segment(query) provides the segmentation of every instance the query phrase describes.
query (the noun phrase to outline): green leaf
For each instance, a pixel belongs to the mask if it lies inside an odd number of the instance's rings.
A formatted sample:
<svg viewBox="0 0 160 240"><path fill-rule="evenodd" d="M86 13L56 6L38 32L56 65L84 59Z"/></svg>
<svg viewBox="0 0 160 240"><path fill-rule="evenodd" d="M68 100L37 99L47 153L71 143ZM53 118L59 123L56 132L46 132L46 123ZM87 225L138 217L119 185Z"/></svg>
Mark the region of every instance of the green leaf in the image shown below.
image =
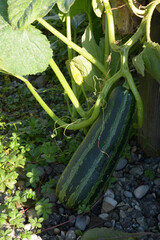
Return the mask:
<svg viewBox="0 0 160 240"><path fill-rule="evenodd" d="M107 240L111 239L118 240L133 240L134 238L130 236L133 234L127 233L126 233L115 230L103 227L104 228L96 228L89 230L85 233L84 234L81 239L82 240Z"/></svg>
<svg viewBox="0 0 160 240"><path fill-rule="evenodd" d="M103 1L101 0L92 0L92 3L93 9L97 17L101 17L103 13L104 9Z"/></svg>
<svg viewBox="0 0 160 240"><path fill-rule="evenodd" d="M50 11L57 1L58 0L16 0L18 1L12 0L8 0L8 12L9 20L13 28L25 28L37 19L37 18L42 17L43 17Z"/></svg>
<svg viewBox="0 0 160 240"><path fill-rule="evenodd" d="M160 45L157 43L151 42L147 42L144 46L144 50L142 51L142 55L145 67L145 70L156 80L160 83Z"/></svg>
<svg viewBox="0 0 160 240"><path fill-rule="evenodd" d="M8 15L7 8L8 10L7 0L0 0L0 30L3 26L3 24L9 25L8 24Z"/></svg>
<svg viewBox="0 0 160 240"><path fill-rule="evenodd" d="M83 82L85 90L94 92L95 90L96 92L99 87L98 84L100 76L100 73L98 69L90 62L85 58L82 56L80 55L76 57L71 61L74 65L80 72L83 78ZM102 82L102 80L99 81Z"/></svg>
<svg viewBox="0 0 160 240"><path fill-rule="evenodd" d="M91 28L88 26L85 30L85 31L82 37L82 46L91 54L98 60L103 63L103 49L99 46L97 44L94 38Z"/></svg>
<svg viewBox="0 0 160 240"><path fill-rule="evenodd" d="M11 74L16 75L21 75L21 76L25 75L34 74L45 71L48 66L50 60L52 56L52 51L49 43L47 39L39 30L32 26L30 26L24 30L13 30L11 25L0 30L0 41L1 45L0 52L0 69L4 70Z"/></svg>
<svg viewBox="0 0 160 240"><path fill-rule="evenodd" d="M145 72L144 74L145 68L143 58L143 56L141 52L140 54L133 58L132 61L135 68L137 72L143 76L144 76Z"/></svg>
<svg viewBox="0 0 160 240"><path fill-rule="evenodd" d="M91 16L92 11L93 12L91 4L92 0L75 0L74 4L72 5L70 9L70 13L71 17L72 17L78 14L85 13L89 16Z"/></svg>
<svg viewBox="0 0 160 240"><path fill-rule="evenodd" d="M61 12L65 13L69 12L71 6L74 4L75 0L58 0L57 4L60 11L63 11Z"/></svg>

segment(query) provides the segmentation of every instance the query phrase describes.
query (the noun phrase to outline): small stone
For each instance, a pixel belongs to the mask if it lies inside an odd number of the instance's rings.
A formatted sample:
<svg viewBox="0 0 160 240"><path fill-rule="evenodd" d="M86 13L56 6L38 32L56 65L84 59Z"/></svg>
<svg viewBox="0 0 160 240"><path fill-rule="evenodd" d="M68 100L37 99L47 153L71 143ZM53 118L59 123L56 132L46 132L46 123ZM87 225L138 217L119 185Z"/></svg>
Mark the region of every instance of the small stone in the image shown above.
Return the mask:
<svg viewBox="0 0 160 240"><path fill-rule="evenodd" d="M66 236L64 231L61 231L61 237L62 239L66 239Z"/></svg>
<svg viewBox="0 0 160 240"><path fill-rule="evenodd" d="M141 217L137 218L136 219L136 220L138 224L143 226L144 224L144 216Z"/></svg>
<svg viewBox="0 0 160 240"><path fill-rule="evenodd" d="M76 240L76 235L74 231L73 230L69 230L68 232L67 230L66 236L66 240Z"/></svg>
<svg viewBox="0 0 160 240"><path fill-rule="evenodd" d="M42 238L41 237L36 235L37 234L32 234L30 240L42 240Z"/></svg>
<svg viewBox="0 0 160 240"><path fill-rule="evenodd" d="M54 228L53 232L54 232L55 235L58 235L60 233L60 229L58 228Z"/></svg>
<svg viewBox="0 0 160 240"><path fill-rule="evenodd" d="M154 184L158 186L160 186L160 178L156 178L154 181Z"/></svg>
<svg viewBox="0 0 160 240"><path fill-rule="evenodd" d="M128 191L124 191L124 196L128 198L132 198L133 196L132 192Z"/></svg>
<svg viewBox="0 0 160 240"><path fill-rule="evenodd" d="M102 213L98 215L102 220L107 220L109 215L108 213Z"/></svg>
<svg viewBox="0 0 160 240"><path fill-rule="evenodd" d="M120 210L119 214L121 218L126 218L126 213L122 210Z"/></svg>
<svg viewBox="0 0 160 240"><path fill-rule="evenodd" d="M160 214L158 214L157 218L160 223Z"/></svg>
<svg viewBox="0 0 160 240"><path fill-rule="evenodd" d="M114 200L115 195L114 197L114 192L112 190L108 189L107 190L104 194L104 198L107 197L113 198ZM105 201L105 200L104 199L104 201Z"/></svg>
<svg viewBox="0 0 160 240"><path fill-rule="evenodd" d="M117 203L117 201L111 198L107 197L106 197L104 202L103 200L102 206L101 213L106 213L112 210L116 207Z"/></svg>
<svg viewBox="0 0 160 240"><path fill-rule="evenodd" d="M74 225L76 220L76 217L74 215L70 215L72 216L69 216L69 222L70 226Z"/></svg>
<svg viewBox="0 0 160 240"><path fill-rule="evenodd" d="M127 164L127 160L124 158L120 158L118 163L115 169L117 171L122 170Z"/></svg>
<svg viewBox="0 0 160 240"><path fill-rule="evenodd" d="M75 227L83 231L85 230L87 224L87 220L86 216L83 216L81 215L76 218Z"/></svg>
<svg viewBox="0 0 160 240"><path fill-rule="evenodd" d="M60 207L59 210L59 214L62 215L63 215L65 210L63 209L65 208Z"/></svg>
<svg viewBox="0 0 160 240"><path fill-rule="evenodd" d="M130 170L130 174L135 175L140 175L140 177L143 173L143 171L144 171L142 166L140 165L134 167Z"/></svg>
<svg viewBox="0 0 160 240"><path fill-rule="evenodd" d="M25 224L24 227L25 230L30 231L32 229L32 225L29 223L27 224Z"/></svg>
<svg viewBox="0 0 160 240"><path fill-rule="evenodd" d="M147 185L142 185L138 187L134 190L134 194L137 199L140 199L144 197L148 191L149 190L149 186Z"/></svg>
<svg viewBox="0 0 160 240"><path fill-rule="evenodd" d="M33 209L29 209L26 213L26 215L28 218L29 219L36 218L34 217L38 218L38 216L36 211L33 207Z"/></svg>

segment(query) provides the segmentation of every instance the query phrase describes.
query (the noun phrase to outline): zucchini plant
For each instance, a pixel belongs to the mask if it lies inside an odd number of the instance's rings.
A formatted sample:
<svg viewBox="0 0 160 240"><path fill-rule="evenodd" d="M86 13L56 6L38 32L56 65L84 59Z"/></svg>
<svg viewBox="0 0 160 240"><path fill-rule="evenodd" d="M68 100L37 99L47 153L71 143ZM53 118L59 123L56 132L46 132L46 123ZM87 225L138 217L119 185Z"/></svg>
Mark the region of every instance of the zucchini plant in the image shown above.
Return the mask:
<svg viewBox="0 0 160 240"><path fill-rule="evenodd" d="M143 120L143 107L141 98L132 75L133 66L143 76L146 70L158 81L160 80L159 55L160 48L158 44L151 41L150 33L151 19L154 11L160 2L159 0L151 1L147 6L135 6L132 0L119 1L99 0L84 0L80 1L76 0L50 0L44 1L22 0L17 1L9 0L0 0L0 71L14 76L24 82L42 107L53 120L61 127L73 130L87 127L91 125L99 115L101 107L109 94L111 89L115 87L122 78L127 88L131 89L136 101L138 120L138 127L141 127ZM45 71L48 66L52 68L64 89L68 106L71 116L71 122L67 123L55 114L43 100L27 78L28 75L33 75ZM66 78L54 60L53 52L48 39L38 28L39 24L35 26L35 21L38 21L41 25L67 45L68 53L68 59L66 62L71 81L67 82ZM119 21L124 17L122 13L118 14L120 7L124 10L126 22L127 18L126 11L133 15L138 16L141 20L139 25L136 25L137 30L132 32L126 41L122 41L124 37L122 36L121 31L117 32L117 28L121 29L125 28L124 21ZM50 12L54 7L58 9L66 23L66 36L64 35L45 20ZM76 30L83 20L85 14L88 24L82 36L81 44L76 44ZM102 20L104 33L99 37L94 25ZM137 42L141 45L139 53L136 57L133 53L133 48L136 46ZM87 107L83 108L81 103L82 95L84 95L85 100ZM93 99L94 104L90 104L90 100L94 95ZM71 108L70 100L73 106Z"/></svg>
<svg viewBox="0 0 160 240"><path fill-rule="evenodd" d="M128 138L128 134L136 107L137 121L134 125L138 128L142 127L143 120L143 105L134 76L136 72L144 76L146 70L160 83L160 47L158 43L152 42L150 34L152 17L155 9L160 4L160 0L151 1L142 7L140 4L134 4L133 0L121 0L117 1L101 0L40 0L0 0L0 72L11 75L24 82L35 98L46 112L55 122L60 127L71 130L85 129L93 125L88 133L86 138L80 147L76 152L60 180L57 186L57 193L60 199L70 207L75 207L75 205L90 205L96 200L98 195L94 196L98 189L101 191L104 187L105 180L112 172L116 163L117 157L123 149ZM62 86L71 120L69 123L61 119L43 100L32 84L29 80L28 76L44 72L49 67L51 68ZM55 60L54 54L47 36L38 29L40 25L49 33L55 36L67 45L68 57L65 62L69 73L64 75ZM65 21L66 30L66 34L64 35L49 23L48 19L53 18L53 9L58 10L58 16ZM84 196L81 196L82 191L79 191L77 187L84 188L84 184L83 179L88 179L88 182L94 183L84 192L88 193ZM77 33L78 28L84 20L87 25L81 37L81 41L79 44ZM90 167L90 171L85 175L81 169L81 165ZM100 147L100 138L107 143ZM104 114L99 117L101 110L106 107ZM95 147L96 162L92 161L94 152ZM117 90L117 85L123 85L122 90ZM100 120L102 128L97 129ZM107 155L108 161L104 160L104 155ZM136 21L130 21L137 17ZM79 181L76 174L79 174ZM72 169L73 173L69 175ZM106 133L109 128L110 132ZM88 166L89 162L92 167Z"/></svg>

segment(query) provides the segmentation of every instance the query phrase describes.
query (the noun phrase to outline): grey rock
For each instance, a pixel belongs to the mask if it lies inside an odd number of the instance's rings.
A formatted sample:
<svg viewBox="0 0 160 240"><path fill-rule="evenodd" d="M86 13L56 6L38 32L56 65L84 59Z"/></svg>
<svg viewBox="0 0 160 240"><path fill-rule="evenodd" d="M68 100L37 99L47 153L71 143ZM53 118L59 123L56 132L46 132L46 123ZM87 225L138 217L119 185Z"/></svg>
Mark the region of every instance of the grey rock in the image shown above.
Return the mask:
<svg viewBox="0 0 160 240"><path fill-rule="evenodd" d="M144 197L147 193L149 189L149 186L147 185L142 185L138 187L134 190L134 194L137 199L140 199Z"/></svg>
<svg viewBox="0 0 160 240"><path fill-rule="evenodd" d="M81 216L79 216L76 218L75 227L83 231L86 229L87 223L87 217L85 216L79 215Z"/></svg>
<svg viewBox="0 0 160 240"><path fill-rule="evenodd" d="M117 203L117 201L109 197L105 197L105 201L103 201L102 206L101 213L106 213L112 210L116 207Z"/></svg>
<svg viewBox="0 0 160 240"><path fill-rule="evenodd" d="M158 186L160 186L160 178L156 178L154 181L154 184Z"/></svg>
<svg viewBox="0 0 160 240"><path fill-rule="evenodd" d="M25 224L24 227L25 230L30 231L32 229L32 225L29 223L27 224Z"/></svg>
<svg viewBox="0 0 160 240"><path fill-rule="evenodd" d="M34 208L30 208L32 209L29 209L26 213L27 218L29 219L36 218L34 217L38 218L38 216L36 210Z"/></svg>
<svg viewBox="0 0 160 240"><path fill-rule="evenodd" d="M56 189L52 189L52 192L50 193L44 193L43 196L44 198L48 198L50 203L55 203L57 200L58 199L56 193Z"/></svg>
<svg viewBox="0 0 160 240"><path fill-rule="evenodd" d="M76 235L74 231L73 230L69 230L68 232L67 230L66 236L66 240L76 240Z"/></svg>
<svg viewBox="0 0 160 240"><path fill-rule="evenodd" d="M54 232L55 235L58 235L60 233L60 229L58 228L54 228L53 232Z"/></svg>
<svg viewBox="0 0 160 240"><path fill-rule="evenodd" d="M160 223L160 214L158 214L157 218Z"/></svg>
<svg viewBox="0 0 160 240"><path fill-rule="evenodd" d="M127 164L127 160L124 158L120 158L117 165L115 169L117 171L122 170Z"/></svg>
<svg viewBox="0 0 160 240"><path fill-rule="evenodd" d="M107 197L113 198L114 200L114 192L112 190L108 189L107 190L104 194L104 198ZM105 201L105 200L104 199L104 201Z"/></svg>
<svg viewBox="0 0 160 240"><path fill-rule="evenodd" d="M128 191L124 191L124 196L128 198L132 198L133 196L132 192Z"/></svg>
<svg viewBox="0 0 160 240"><path fill-rule="evenodd" d="M109 215L108 213L102 213L98 215L102 220L107 220Z"/></svg>
<svg viewBox="0 0 160 240"><path fill-rule="evenodd" d="M144 171L142 166L140 165L134 167L130 170L130 174L135 175L142 175Z"/></svg>
<svg viewBox="0 0 160 240"><path fill-rule="evenodd" d="M36 235L37 234L32 234L30 240L42 240L42 238L41 237Z"/></svg>
<svg viewBox="0 0 160 240"><path fill-rule="evenodd" d="M119 216L120 214L120 218L126 218L126 214L125 211L121 210L120 209Z"/></svg>

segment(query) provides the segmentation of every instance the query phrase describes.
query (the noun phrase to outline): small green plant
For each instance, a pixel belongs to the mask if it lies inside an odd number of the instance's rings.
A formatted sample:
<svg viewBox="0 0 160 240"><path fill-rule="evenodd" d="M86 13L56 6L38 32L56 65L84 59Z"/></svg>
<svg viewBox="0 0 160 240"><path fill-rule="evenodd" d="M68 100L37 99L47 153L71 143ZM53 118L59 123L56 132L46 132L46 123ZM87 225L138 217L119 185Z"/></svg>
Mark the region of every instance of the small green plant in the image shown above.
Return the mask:
<svg viewBox="0 0 160 240"><path fill-rule="evenodd" d="M145 169L144 175L148 177L152 180L155 178L155 174L151 169L147 169L146 171Z"/></svg>
<svg viewBox="0 0 160 240"><path fill-rule="evenodd" d="M41 193L44 194L45 193L50 194L52 192L52 188L54 183L54 179L50 179L49 181L44 184L41 188Z"/></svg>
<svg viewBox="0 0 160 240"><path fill-rule="evenodd" d="M41 228L42 224L42 223L44 220L44 218L41 218L37 219L36 217L31 219L30 217L29 221L31 224L33 229Z"/></svg>
<svg viewBox="0 0 160 240"><path fill-rule="evenodd" d="M42 218L46 219L44 220L48 219L49 214L51 214L52 210L52 205L53 204L49 203L49 199L42 198L41 200L37 202L35 206L35 210L37 211L38 216L42 216Z"/></svg>
<svg viewBox="0 0 160 240"><path fill-rule="evenodd" d="M29 179L27 183L26 184L27 186L31 185L34 189L36 187L38 182L40 182L40 171L36 169L36 166L34 166L31 164L32 165L28 165L27 168L27 173L26 175Z"/></svg>
<svg viewBox="0 0 160 240"><path fill-rule="evenodd" d="M0 240L12 240L12 237L8 235L10 235L12 231L13 230L8 229L5 231L6 230L1 230L0 233Z"/></svg>

